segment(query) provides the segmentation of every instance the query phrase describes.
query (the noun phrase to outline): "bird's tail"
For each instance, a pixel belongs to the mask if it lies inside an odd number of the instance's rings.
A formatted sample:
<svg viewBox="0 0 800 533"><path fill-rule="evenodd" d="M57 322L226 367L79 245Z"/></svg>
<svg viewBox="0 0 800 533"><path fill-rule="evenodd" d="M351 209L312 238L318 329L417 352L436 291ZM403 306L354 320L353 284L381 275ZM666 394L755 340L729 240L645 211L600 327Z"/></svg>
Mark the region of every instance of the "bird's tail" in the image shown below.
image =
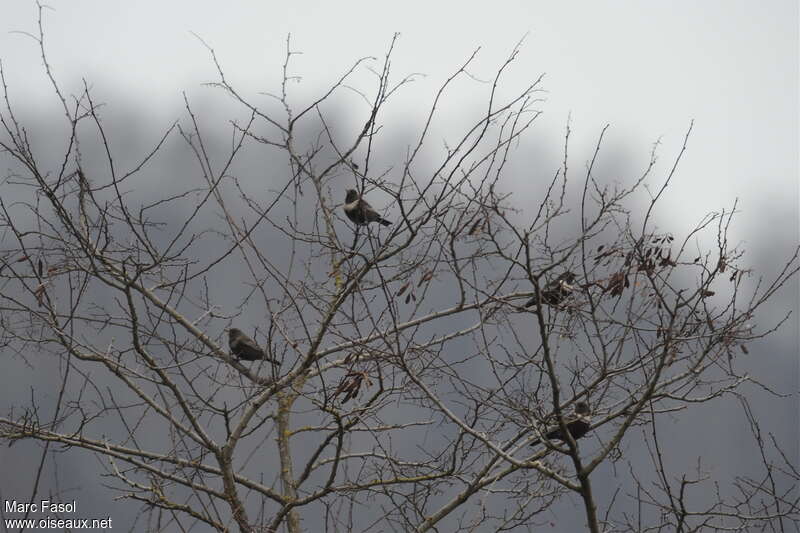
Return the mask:
<svg viewBox="0 0 800 533"><path fill-rule="evenodd" d="M383 218L381 218L377 221L384 226L388 226L392 224L392 222L387 220Z"/></svg>

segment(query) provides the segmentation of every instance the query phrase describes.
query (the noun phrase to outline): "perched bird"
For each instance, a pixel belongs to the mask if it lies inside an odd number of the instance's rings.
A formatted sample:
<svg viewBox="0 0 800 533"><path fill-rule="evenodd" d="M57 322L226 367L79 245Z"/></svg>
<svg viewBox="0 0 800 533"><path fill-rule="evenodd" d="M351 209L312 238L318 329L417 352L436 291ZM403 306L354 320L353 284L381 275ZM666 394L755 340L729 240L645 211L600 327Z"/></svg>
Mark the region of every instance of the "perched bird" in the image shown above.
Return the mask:
<svg viewBox="0 0 800 533"><path fill-rule="evenodd" d="M572 284L576 278L575 274L569 271L565 271L555 279L546 284L544 288L539 292L543 303L550 305L559 305L571 295L575 288ZM538 304L536 294L523 307L530 307Z"/></svg>
<svg viewBox="0 0 800 533"><path fill-rule="evenodd" d="M564 423L572 437L577 440L585 435L590 430L591 422L589 407L586 402L580 401L575 404L575 412L564 417ZM549 428L545 434L548 440L558 439L565 443L566 440L558 424ZM541 443L541 439L537 439L530 443L532 446Z"/></svg>
<svg viewBox="0 0 800 533"><path fill-rule="evenodd" d="M359 196L357 190L349 189L346 193L344 212L350 221L357 225L366 225L372 222L378 222L386 227L393 223L381 217L368 202Z"/></svg>
<svg viewBox="0 0 800 533"><path fill-rule="evenodd" d="M240 330L236 328L229 328L229 346L231 353L241 359L249 361L262 360L267 360L274 364L278 364L278 362L266 355L264 351L250 338Z"/></svg>

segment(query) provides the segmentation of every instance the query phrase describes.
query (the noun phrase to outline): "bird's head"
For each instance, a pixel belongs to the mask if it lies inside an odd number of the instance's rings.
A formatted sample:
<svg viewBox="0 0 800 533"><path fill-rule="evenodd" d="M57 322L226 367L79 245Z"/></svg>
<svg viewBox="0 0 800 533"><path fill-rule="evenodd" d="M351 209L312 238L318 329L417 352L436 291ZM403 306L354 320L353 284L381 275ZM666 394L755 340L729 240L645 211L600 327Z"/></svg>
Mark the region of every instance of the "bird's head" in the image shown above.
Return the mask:
<svg viewBox="0 0 800 533"><path fill-rule="evenodd" d="M230 328L228 331L229 336L229 340L233 340L242 334L242 331L236 328Z"/></svg>
<svg viewBox="0 0 800 533"><path fill-rule="evenodd" d="M588 415L590 411L589 412L589 407L587 403L582 401L575 403L575 412L580 415Z"/></svg>
<svg viewBox="0 0 800 533"><path fill-rule="evenodd" d="M345 203L351 203L357 200L358 198L358 194L356 190L352 189L347 189L346 194Z"/></svg>
<svg viewBox="0 0 800 533"><path fill-rule="evenodd" d="M569 271L566 271L559 276L558 279L567 283L570 284L574 282L576 278L575 274Z"/></svg>

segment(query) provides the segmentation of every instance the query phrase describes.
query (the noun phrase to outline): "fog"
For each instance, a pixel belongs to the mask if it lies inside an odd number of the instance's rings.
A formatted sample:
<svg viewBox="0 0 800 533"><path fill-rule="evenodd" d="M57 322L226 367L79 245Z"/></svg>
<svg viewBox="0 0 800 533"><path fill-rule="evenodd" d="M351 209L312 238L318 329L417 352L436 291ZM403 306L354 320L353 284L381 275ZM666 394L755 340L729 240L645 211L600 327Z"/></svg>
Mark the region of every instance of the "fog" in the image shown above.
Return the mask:
<svg viewBox="0 0 800 533"><path fill-rule="evenodd" d="M184 95L199 118L212 161L221 162L232 143L230 120L242 120L248 114L223 92L206 84L218 79L207 45L213 47L229 81L247 98L269 109L279 88L289 33L292 49L303 52L293 57L292 101L301 109L361 57L374 56L379 65L395 31L401 33L391 62L395 78L420 73L388 106L380 143L372 157L373 168L390 174L400 167L438 87L480 46L470 80L457 83L442 104L432 137L442 142L425 146L431 162L444 145L483 112L494 73L521 39L520 54L499 86L506 97L544 74L536 108L543 113L515 150L504 187L532 204L562 163L566 126L570 126L569 168L580 182L603 127L609 124L593 175L604 182L631 181L643 173L656 142L658 157L650 188L655 191L669 173L693 122L688 148L655 215L658 229L679 234L688 231L707 213L738 208L728 237L748 252L742 261L754 272L752 280L774 277L800 241L798 143L798 8L796 2L672 2L659 5L637 2L500 2L492 12L481 4L408 2L379 8L375 3L298 2L272 7L265 3L157 2L56 1L43 11L48 63L66 95L80 93L85 79L95 100L103 103L102 116L119 169L134 168L175 120L187 124ZM741 365L782 399L754 385L744 387L764 431L772 434L798 464L798 283L796 277L761 310L756 325L767 328L793 313L776 333L752 343ZM65 148L63 112L44 73L36 42L21 32L36 33L37 12L33 1L13 0L0 6L0 56L10 99L46 168L57 168ZM676 470L693 468L697 457L703 457L701 469L722 483L758 471L761 461L736 402L712 402L678 415L665 427ZM119 501L104 485L102 460L84 451L52 447L44 463L37 493L77 499L81 517L113 516L116 530L143 530L138 505ZM6 370L0 378L0 406L18 409L33 394L45 409L53 409L60 389L59 367L45 355L2 352ZM131 202L146 203L202 183L197 163L179 137L174 136L129 188ZM29 500L43 447L28 440L0 449L0 499ZM251 142L231 170L247 191L272 190L284 184L288 170L285 154ZM369 108L354 90L325 103L326 122L343 137L361 128ZM256 322L253 309L234 309L248 289L210 279L218 307L241 322ZM578 531L586 520L566 504L554 508L551 531ZM605 466L594 476L599 506L613 498L601 488L628 475ZM87 175L105 173L100 143L84 144ZM216 255L224 243L211 237L189 252L199 262ZM633 463L648 460L633 431L620 447ZM1 185L7 205L27 197L28 188L6 182ZM354 86L368 91L374 75L364 67L355 73ZM159 212L162 222L182 221L193 206L187 202L185 212ZM264 250L279 250L280 241L266 234L259 237ZM0 156L5 176L21 170L4 153ZM199 228L215 225L214 215L204 214L194 222ZM386 198L377 193L369 201L392 212ZM277 464L249 464L274 477ZM427 296L432 307L449 296L433 292ZM111 435L119 429L111 419L99 422ZM397 418L402 419L411 407L398 405ZM644 207L650 194L643 192L635 199ZM226 323L210 334L220 341ZM153 431L152 444L158 448L162 436ZM316 130L300 132L311 143Z"/></svg>

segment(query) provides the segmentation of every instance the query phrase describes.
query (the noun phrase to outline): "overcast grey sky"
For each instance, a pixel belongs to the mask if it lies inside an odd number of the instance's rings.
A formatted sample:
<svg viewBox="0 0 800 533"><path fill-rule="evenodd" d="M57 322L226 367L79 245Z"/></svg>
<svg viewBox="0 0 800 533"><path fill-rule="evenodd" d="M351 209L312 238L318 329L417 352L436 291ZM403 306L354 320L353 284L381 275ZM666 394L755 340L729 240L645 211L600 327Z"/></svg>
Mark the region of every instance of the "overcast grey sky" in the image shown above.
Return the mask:
<svg viewBox="0 0 800 533"><path fill-rule="evenodd" d="M155 112L176 115L183 89L198 95L200 82L214 80L213 64L192 31L214 47L234 84L253 93L275 89L289 32L296 50L304 52L294 63L308 88L332 80L357 57L383 54L394 30L402 34L394 62L395 72L419 72L428 75L391 108L399 119L415 109L420 95L428 95L475 47L482 46L475 74L488 78L520 38L527 36L519 62L509 77L508 88L545 73L546 102L540 130L561 132L570 112L577 146L594 138L604 123L614 126L609 139L623 141L644 159L654 140L662 138L664 158L675 151L691 118L697 121L688 153L668 201L698 213L709 209L707 193L721 206L729 206L735 196L749 199L741 205L746 215L762 208L774 190L781 189L784 215L796 214L798 162L798 9L795 1L570 2L494 2L491 11L484 2L271 2L151 1L124 2L53 0L45 21L50 59L58 77L74 87L85 76L110 104L113 96L125 96ZM37 50L28 39L12 31L35 31L35 9L31 0L5 0L0 11L0 53L14 90L24 86L27 103L38 106L52 98L43 79ZM555 150L562 145L558 135L541 135ZM469 105L469 95L462 93L463 103Z"/></svg>
<svg viewBox="0 0 800 533"><path fill-rule="evenodd" d="M661 176L678 152L691 120L695 123L688 150L659 214L676 232L689 228L708 212L729 208L738 197L741 213L729 236L755 254L753 261L768 268L785 259L798 240L800 192L798 174L798 4L795 0L775 1L719 0L655 2L633 1L524 1L486 2L364 2L162 1L49 0L44 23L50 64L67 91L77 92L83 77L94 87L94 96L114 108L151 119L152 137L182 114L182 92L201 102L212 90L200 84L217 79L213 63L194 33L213 46L232 84L251 96L278 89L288 33L295 49L304 53L294 59L294 71L303 76L303 85L296 88L301 97L333 81L360 56L383 56L394 32L402 33L392 62L395 75L416 72L426 74L391 104L383 124L401 129L413 121L421 99L429 103L437 88L478 47L482 47L472 75L488 80L518 42L524 38L521 54L502 87L510 92L544 73L543 116L531 134L546 153L562 151L564 126L571 116L573 169L581 170L603 125L612 124L606 139L610 149L623 151L633 169L645 167L653 143L660 138ZM14 103L32 113L59 112L42 69L38 47L21 32L36 32L36 7L32 0L2 0L0 7L0 56ZM780 384L780 393L797 392L797 319L778 334L781 362L792 385ZM454 114L486 99L464 88L447 103ZM777 297L773 312L797 311L796 282L790 294Z"/></svg>

